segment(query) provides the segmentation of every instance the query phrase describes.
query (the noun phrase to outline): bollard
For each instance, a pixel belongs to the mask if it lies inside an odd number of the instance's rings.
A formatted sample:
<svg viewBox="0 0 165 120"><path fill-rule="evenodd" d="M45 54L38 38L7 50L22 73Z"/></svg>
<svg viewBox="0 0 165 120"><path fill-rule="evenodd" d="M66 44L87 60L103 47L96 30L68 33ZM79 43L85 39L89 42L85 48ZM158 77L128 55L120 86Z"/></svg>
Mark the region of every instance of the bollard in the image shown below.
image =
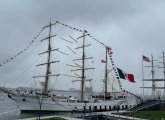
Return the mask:
<svg viewBox="0 0 165 120"><path fill-rule="evenodd" d="M105 107L105 112L107 109L106 108L106 104Z"/></svg>
<svg viewBox="0 0 165 120"><path fill-rule="evenodd" d="M111 106L109 104L109 111L111 111Z"/></svg>
<svg viewBox="0 0 165 120"><path fill-rule="evenodd" d="M125 105L125 109L127 110L128 109L128 105Z"/></svg>
<svg viewBox="0 0 165 120"><path fill-rule="evenodd" d="M101 112L102 108L100 105L100 110Z"/></svg>
<svg viewBox="0 0 165 120"><path fill-rule="evenodd" d="M84 111L86 111L86 106L84 106Z"/></svg>
<svg viewBox="0 0 165 120"><path fill-rule="evenodd" d="M122 110L124 110L124 105L122 105Z"/></svg>
<svg viewBox="0 0 165 120"><path fill-rule="evenodd" d="M120 105L118 105L118 110L120 110Z"/></svg>
<svg viewBox="0 0 165 120"><path fill-rule="evenodd" d="M113 110L117 110L116 109L115 105Z"/></svg>
<svg viewBox="0 0 165 120"><path fill-rule="evenodd" d="M91 113L91 106L89 106L89 110Z"/></svg>
<svg viewBox="0 0 165 120"><path fill-rule="evenodd" d="M96 113L97 109L97 106L94 106L94 110Z"/></svg>

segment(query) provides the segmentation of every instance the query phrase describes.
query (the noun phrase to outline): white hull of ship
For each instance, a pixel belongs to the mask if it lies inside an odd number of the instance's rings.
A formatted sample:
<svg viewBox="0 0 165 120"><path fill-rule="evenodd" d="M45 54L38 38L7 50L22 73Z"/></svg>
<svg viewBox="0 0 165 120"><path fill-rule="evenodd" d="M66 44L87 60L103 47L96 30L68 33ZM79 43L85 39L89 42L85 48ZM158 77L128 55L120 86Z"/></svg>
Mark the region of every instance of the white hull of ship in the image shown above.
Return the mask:
<svg viewBox="0 0 165 120"><path fill-rule="evenodd" d="M40 104L39 99L37 97L25 96L11 96L11 99L17 103L21 112L28 112L39 111L41 105L41 111L46 112L63 112L80 111L84 111L84 105L86 110L92 109L90 110L92 110L96 109L96 105L98 110L99 109L102 108L102 109L111 107L115 106L120 105L123 103L123 100L111 100L107 101L93 102L88 102L84 103L80 102L59 102L55 101L50 98L45 98L42 100L42 104Z"/></svg>

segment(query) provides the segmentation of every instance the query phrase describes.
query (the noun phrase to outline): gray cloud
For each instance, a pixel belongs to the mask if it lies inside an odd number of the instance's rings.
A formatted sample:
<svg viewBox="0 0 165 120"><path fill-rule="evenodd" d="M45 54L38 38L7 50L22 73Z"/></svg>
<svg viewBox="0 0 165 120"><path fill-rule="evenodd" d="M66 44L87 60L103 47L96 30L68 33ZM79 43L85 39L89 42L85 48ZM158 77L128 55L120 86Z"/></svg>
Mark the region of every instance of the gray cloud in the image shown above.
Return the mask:
<svg viewBox="0 0 165 120"><path fill-rule="evenodd" d="M58 20L76 27L89 30L90 33L101 41L113 48L115 62L119 68L120 67L129 72L134 73L136 78L137 82L132 88L128 82L122 82L126 89L136 92L141 85L141 58L142 54L149 56L152 52L155 57L159 57L164 49L164 41L165 37L164 33L165 29L165 23L164 25L165 17L164 15L165 11L165 2L162 0L153 1L155 0L140 0L136 1L128 0L99 0L91 1L85 0L81 1L75 0L46 0L48 1L42 0L39 1L35 0L17 0L13 1L9 0L1 0L0 9L0 60L1 62L5 60L10 57L18 51L24 48L37 33L44 25L48 24L50 17L54 21ZM6 65L1 68L0 74L5 77L10 68L11 67ZM102 57L100 54L100 60ZM25 63L28 64L28 61ZM12 63L14 64L14 60Z"/></svg>

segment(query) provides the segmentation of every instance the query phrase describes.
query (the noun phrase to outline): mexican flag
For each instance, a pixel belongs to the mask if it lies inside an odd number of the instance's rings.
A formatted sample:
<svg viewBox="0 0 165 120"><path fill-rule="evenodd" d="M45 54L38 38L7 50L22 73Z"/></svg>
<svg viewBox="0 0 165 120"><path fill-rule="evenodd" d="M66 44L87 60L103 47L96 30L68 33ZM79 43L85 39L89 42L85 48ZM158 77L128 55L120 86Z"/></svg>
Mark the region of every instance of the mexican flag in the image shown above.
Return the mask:
<svg viewBox="0 0 165 120"><path fill-rule="evenodd" d="M118 68L117 67L118 74L121 79L126 79L130 82L131 82L135 83L136 81L134 79L134 75L132 74L126 73L120 69Z"/></svg>

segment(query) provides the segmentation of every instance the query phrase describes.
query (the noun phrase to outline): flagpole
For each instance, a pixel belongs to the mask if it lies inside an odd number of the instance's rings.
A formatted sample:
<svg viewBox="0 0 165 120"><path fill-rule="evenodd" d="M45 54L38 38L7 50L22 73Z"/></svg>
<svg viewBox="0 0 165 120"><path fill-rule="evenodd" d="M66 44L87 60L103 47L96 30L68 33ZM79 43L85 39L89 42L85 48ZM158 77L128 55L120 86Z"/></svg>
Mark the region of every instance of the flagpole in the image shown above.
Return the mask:
<svg viewBox="0 0 165 120"><path fill-rule="evenodd" d="M143 55L142 57L142 76L143 88L143 99L144 97L144 72L143 59Z"/></svg>

